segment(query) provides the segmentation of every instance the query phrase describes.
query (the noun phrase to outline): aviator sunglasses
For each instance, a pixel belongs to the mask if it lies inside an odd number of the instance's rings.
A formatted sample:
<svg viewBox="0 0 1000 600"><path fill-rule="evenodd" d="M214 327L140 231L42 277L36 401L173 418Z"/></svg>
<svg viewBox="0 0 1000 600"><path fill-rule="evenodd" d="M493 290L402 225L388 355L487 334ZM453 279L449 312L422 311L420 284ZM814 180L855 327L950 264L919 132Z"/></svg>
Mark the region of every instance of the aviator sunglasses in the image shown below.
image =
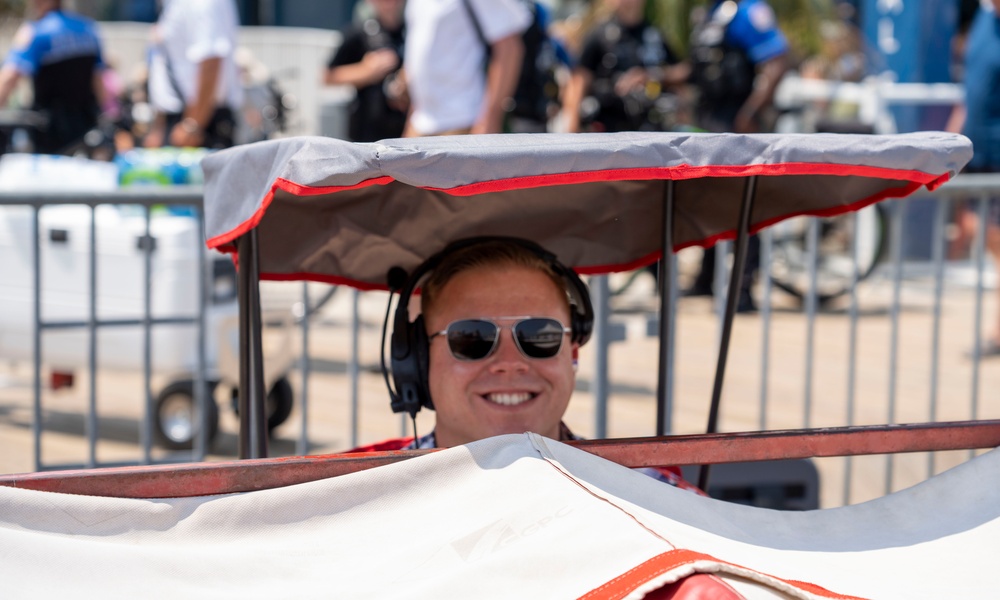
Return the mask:
<svg viewBox="0 0 1000 600"><path fill-rule="evenodd" d="M472 361L485 359L494 353L499 344L500 331L504 328L496 321L515 321L510 326L515 344L523 356L530 359L539 359L552 358L559 353L564 335L573 331L554 318L534 317L499 317L494 319L466 319L454 321L444 330L431 334L429 341L438 336L445 336L452 354L457 360Z"/></svg>

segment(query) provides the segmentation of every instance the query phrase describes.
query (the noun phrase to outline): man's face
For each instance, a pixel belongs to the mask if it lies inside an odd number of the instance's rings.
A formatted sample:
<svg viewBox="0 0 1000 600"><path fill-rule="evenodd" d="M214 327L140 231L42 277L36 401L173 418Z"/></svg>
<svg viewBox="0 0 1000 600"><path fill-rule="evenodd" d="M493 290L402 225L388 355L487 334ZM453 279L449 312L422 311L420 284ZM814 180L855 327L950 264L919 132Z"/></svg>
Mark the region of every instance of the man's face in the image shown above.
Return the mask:
<svg viewBox="0 0 1000 600"><path fill-rule="evenodd" d="M436 435L438 447L449 447L497 435L530 431L555 439L559 437L559 426L574 387L573 358L577 348L566 334L557 356L544 359L530 359L521 354L512 337L511 321L504 319L499 342L493 354L482 360L466 361L457 359L451 354L446 336L437 336L430 341L429 386L437 414ZM565 326L569 326L569 312L564 292L544 272L521 266L498 266L465 271L455 276L440 290L436 303L425 317L429 334L444 330L451 323L459 319L523 316L555 318Z"/></svg>

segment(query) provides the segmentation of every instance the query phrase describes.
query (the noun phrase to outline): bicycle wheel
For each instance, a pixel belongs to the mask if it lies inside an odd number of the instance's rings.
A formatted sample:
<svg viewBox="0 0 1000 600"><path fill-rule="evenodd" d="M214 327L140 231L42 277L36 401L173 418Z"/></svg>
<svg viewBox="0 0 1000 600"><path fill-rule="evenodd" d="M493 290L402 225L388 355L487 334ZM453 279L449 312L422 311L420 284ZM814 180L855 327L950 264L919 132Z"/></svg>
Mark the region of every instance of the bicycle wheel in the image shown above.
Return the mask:
<svg viewBox="0 0 1000 600"><path fill-rule="evenodd" d="M858 240L858 276L860 281L870 275L885 251L887 224L884 207L871 205L855 213L820 219L817 258L817 297L820 302L827 302L850 291L854 276L854 239ZM799 298L806 297L810 284L807 239L810 216L783 221L772 228L771 279L775 286Z"/></svg>

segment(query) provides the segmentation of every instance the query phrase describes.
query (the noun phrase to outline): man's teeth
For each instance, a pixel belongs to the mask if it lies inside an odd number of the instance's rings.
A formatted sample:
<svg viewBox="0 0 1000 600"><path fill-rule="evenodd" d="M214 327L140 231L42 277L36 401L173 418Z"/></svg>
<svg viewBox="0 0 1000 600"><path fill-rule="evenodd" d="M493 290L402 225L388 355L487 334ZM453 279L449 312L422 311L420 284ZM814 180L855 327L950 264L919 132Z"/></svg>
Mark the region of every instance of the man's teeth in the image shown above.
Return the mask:
<svg viewBox="0 0 1000 600"><path fill-rule="evenodd" d="M512 406L520 404L530 399L532 395L526 391L521 393L494 393L486 395L486 399L494 403L502 405Z"/></svg>

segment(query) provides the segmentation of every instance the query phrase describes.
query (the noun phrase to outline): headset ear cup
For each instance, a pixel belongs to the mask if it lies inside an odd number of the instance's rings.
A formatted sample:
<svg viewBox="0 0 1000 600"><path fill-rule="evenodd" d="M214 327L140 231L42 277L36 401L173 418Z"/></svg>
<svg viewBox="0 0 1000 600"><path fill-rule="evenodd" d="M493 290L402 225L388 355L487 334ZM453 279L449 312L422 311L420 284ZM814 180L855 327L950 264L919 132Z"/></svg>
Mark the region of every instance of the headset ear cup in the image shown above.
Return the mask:
<svg viewBox="0 0 1000 600"><path fill-rule="evenodd" d="M429 343L424 318L422 314L410 325L411 331L410 335L413 351L413 358L416 364L417 372L417 388L421 406L431 409L435 408L429 389Z"/></svg>
<svg viewBox="0 0 1000 600"><path fill-rule="evenodd" d="M394 413L407 412L413 417L425 403L426 391L426 368L427 338L422 318L418 317L417 322L411 324L408 320L406 305L401 303L397 310L390 346L391 372L395 391L390 389L391 406Z"/></svg>
<svg viewBox="0 0 1000 600"><path fill-rule="evenodd" d="M391 341L391 374L395 390L390 390L391 408L394 413L400 413L405 412L414 416L421 406L418 401L419 376L416 370L416 362L409 339L410 333L398 328L393 331Z"/></svg>
<svg viewBox="0 0 1000 600"><path fill-rule="evenodd" d="M585 344L591 336L594 324L594 312L587 286L575 272L565 267L562 273L568 285L568 289L571 290L571 315L572 341L581 345Z"/></svg>

